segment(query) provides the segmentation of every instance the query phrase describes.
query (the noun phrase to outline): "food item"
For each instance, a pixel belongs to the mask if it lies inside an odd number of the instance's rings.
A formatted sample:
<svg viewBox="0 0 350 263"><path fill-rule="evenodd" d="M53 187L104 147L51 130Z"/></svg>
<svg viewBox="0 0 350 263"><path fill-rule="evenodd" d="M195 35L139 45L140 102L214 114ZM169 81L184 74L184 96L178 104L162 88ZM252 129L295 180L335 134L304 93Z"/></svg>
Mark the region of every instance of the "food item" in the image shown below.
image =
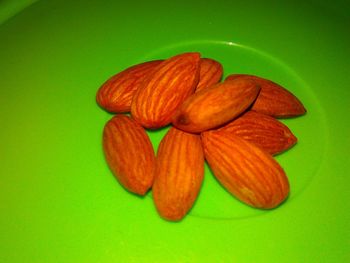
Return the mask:
<svg viewBox="0 0 350 263"><path fill-rule="evenodd" d="M199 82L195 91L197 92L201 90L209 87L217 83L221 80L223 72L223 68L221 64L217 61L209 58L201 58L200 63L200 77Z"/></svg>
<svg viewBox="0 0 350 263"><path fill-rule="evenodd" d="M215 176L222 185L233 195L238 199L247 204L254 207L264 209L270 209L276 207L280 204L287 198L289 191L289 183L285 173L279 164L275 161L271 155L253 144L239 137L227 132L219 131L210 131L202 133L202 142L206 159Z"/></svg>
<svg viewBox="0 0 350 263"><path fill-rule="evenodd" d="M266 79L259 77L251 75L243 74L232 74L227 77L226 81L242 79L240 80L253 81L257 83L261 88L259 95L253 105L252 110L268 115L278 118L296 117L305 114L306 110L300 100L289 91L278 84Z"/></svg>
<svg viewBox="0 0 350 263"><path fill-rule="evenodd" d="M132 66L116 74L107 80L100 88L97 93L96 100L99 105L104 109L110 112L115 113L129 112L131 107L131 102L135 92L140 86L144 80L156 66L160 64L163 61L161 60L152 61L146 62Z"/></svg>
<svg viewBox="0 0 350 263"><path fill-rule="evenodd" d="M183 218L194 204L200 189L203 180L204 170L204 159L200 136L184 132L173 127L171 127L160 143L157 155L157 162L155 175L155 179L153 187L153 197L157 210L162 217L168 220L177 221Z"/></svg>
<svg viewBox="0 0 350 263"><path fill-rule="evenodd" d="M233 119L243 112L253 103L259 92L260 88L255 82L246 80L242 81L239 78L238 80L226 81L202 90L192 95L179 107L174 116L172 123L178 128L188 132L199 133L219 126Z"/></svg>
<svg viewBox="0 0 350 263"><path fill-rule="evenodd" d="M156 129L168 125L171 121L171 119L178 106L182 104L185 99L194 92L199 80L199 76L200 54L196 52L191 53L185 53L169 58L158 65L153 73L145 80L143 84L136 92L133 99L131 107L131 113L134 119L146 128Z"/></svg>
<svg viewBox="0 0 350 263"><path fill-rule="evenodd" d="M221 83L223 68L219 61L209 58L201 58L199 52L187 52L165 59L146 62L130 67L112 77L101 86L96 95L96 101L103 108L111 113L131 112L131 117L124 115L115 115L105 126L103 134L103 147L107 163L115 176L123 187L134 194L144 195L152 188L153 200L159 215L168 221L181 221L193 206L200 191L204 176L204 164L206 160L215 176L225 189L242 202L255 208L270 209L277 207L287 199L290 188L288 179L283 169L273 157L292 147L297 143L297 139L288 127L275 118L294 117L306 113L304 106L292 93L278 84L260 77L246 74L231 74ZM145 129L157 129L172 124L160 143L156 157L151 143Z"/></svg>
<svg viewBox="0 0 350 263"><path fill-rule="evenodd" d="M287 126L273 117L257 112L251 111L247 111L243 115L217 130L222 131L229 132L255 144L271 154L274 155L278 154L292 147L297 143L297 139Z"/></svg>
<svg viewBox="0 0 350 263"><path fill-rule="evenodd" d="M151 187L153 182L155 163L155 156L153 148L148 136L142 127L130 117L123 115L117 115L108 121L104 128L103 135L103 147L107 163L115 176L122 185L129 191L139 195L144 195Z"/></svg>

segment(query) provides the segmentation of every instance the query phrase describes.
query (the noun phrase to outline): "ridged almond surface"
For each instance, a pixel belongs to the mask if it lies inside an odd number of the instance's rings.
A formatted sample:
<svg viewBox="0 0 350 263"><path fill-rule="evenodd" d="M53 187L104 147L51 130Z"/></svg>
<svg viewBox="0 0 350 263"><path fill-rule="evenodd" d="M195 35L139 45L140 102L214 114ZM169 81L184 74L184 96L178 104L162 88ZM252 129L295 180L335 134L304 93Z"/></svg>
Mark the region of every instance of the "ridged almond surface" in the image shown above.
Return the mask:
<svg viewBox="0 0 350 263"><path fill-rule="evenodd" d="M217 83L221 80L223 73L223 68L221 64L217 61L213 59L207 58L201 58L200 63L200 75L199 82L196 89L196 92L211 86Z"/></svg>
<svg viewBox="0 0 350 263"><path fill-rule="evenodd" d="M131 110L132 115L135 120L145 127L155 129L165 126L169 124L174 113L178 106L182 104L185 99L194 92L199 80L199 70L200 54L196 52L191 53L185 53L169 58L156 67L155 71L151 75L136 92L132 101Z"/></svg>
<svg viewBox="0 0 350 263"><path fill-rule="evenodd" d="M280 204L287 198L289 191L289 183L284 171L278 163L274 160L272 156L260 148L249 142L239 137L227 132L211 131L202 133L202 141L206 160L218 181L234 196L238 199L247 204L254 207L264 209L270 209L276 207Z"/></svg>
<svg viewBox="0 0 350 263"><path fill-rule="evenodd" d="M116 115L105 125L103 133L103 147L107 163L115 176L122 185L129 191L139 195L144 195L152 186L154 176L155 160L155 156L153 148L149 138L142 126L129 117L124 115Z"/></svg>
<svg viewBox="0 0 350 263"><path fill-rule="evenodd" d="M232 81L226 81L202 90L193 94L179 107L174 116L172 121L173 125L187 132L197 133L217 127L235 118L250 106L258 95L260 89L258 85L251 81L242 81L240 79Z"/></svg>
<svg viewBox="0 0 350 263"><path fill-rule="evenodd" d="M168 220L177 221L181 219L186 215L193 205L200 190L204 174L204 161L203 150L201 144L200 136L187 133L172 127L163 138L159 146L157 156L157 161L154 184L152 189L153 197L157 210L162 217Z"/></svg>
<svg viewBox="0 0 350 263"><path fill-rule="evenodd" d="M160 64L162 60L155 60L135 65L128 68L116 74L107 80L100 88L97 93L96 98L97 103L104 109L109 112L116 113L129 112L131 107L131 102L135 92L140 86L144 80L156 66Z"/></svg>
<svg viewBox="0 0 350 263"><path fill-rule="evenodd" d="M231 74L226 79L227 81L240 79L243 80L255 81L261 88L259 95L252 107L252 110L265 114L278 118L283 118L294 117L302 115L306 113L306 109L301 102L296 96L286 89L280 85L276 83L266 79L257 76L242 74Z"/></svg>
<svg viewBox="0 0 350 263"><path fill-rule="evenodd" d="M258 112L252 111L248 111L241 116L217 130L222 131L229 132L255 144L271 154L274 155L278 154L292 147L297 143L297 139L288 127L281 122L276 119L272 117Z"/></svg>

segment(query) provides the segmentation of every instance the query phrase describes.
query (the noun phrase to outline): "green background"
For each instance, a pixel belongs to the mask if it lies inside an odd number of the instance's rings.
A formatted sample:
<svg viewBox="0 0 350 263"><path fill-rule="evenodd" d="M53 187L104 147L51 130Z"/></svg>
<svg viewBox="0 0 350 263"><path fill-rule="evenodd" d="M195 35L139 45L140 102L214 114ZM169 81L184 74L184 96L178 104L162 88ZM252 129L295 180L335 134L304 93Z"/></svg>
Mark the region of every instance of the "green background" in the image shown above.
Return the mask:
<svg viewBox="0 0 350 263"><path fill-rule="evenodd" d="M0 262L350 262L349 162L350 48L350 5L345 1L333 1L331 6L325 1L223 1L137 1L122 3L111 1L9 1L0 1L0 214ZM309 112L304 116L284 121L300 140L294 148L276 157L286 171L291 184L291 194L287 201L277 209L266 211L251 208L239 202L226 192L213 177L207 167L202 190L194 207L185 219L177 223L170 223L160 218L153 205L151 193L142 198L126 192L113 177L104 160L101 144L102 127L112 116L99 108L95 102L96 91L107 78L130 65L150 59L167 57L183 51L200 51L204 57L211 57L223 63L225 76L231 73L257 74L280 83L297 95ZM149 134L156 149L166 129Z"/></svg>

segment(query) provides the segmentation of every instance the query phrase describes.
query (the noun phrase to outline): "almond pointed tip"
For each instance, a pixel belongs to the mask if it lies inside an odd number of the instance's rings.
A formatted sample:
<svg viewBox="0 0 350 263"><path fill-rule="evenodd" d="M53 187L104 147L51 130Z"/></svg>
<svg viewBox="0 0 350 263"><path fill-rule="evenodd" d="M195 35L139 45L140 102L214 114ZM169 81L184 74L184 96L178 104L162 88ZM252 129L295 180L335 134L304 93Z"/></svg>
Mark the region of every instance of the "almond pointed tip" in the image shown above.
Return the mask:
<svg viewBox="0 0 350 263"><path fill-rule="evenodd" d="M191 56L194 60L198 60L199 61L201 57L201 53L199 52L189 52L182 54L184 55Z"/></svg>

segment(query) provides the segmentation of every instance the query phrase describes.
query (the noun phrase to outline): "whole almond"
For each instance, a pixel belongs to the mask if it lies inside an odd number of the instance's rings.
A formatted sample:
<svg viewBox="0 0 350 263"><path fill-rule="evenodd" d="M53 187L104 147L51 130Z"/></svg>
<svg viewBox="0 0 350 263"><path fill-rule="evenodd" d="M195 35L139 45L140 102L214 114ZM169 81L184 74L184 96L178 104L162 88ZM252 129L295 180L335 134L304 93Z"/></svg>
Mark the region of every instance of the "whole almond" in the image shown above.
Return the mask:
<svg viewBox="0 0 350 263"><path fill-rule="evenodd" d="M128 68L116 74L107 80L100 88L97 93L96 98L97 103L104 109L109 112L116 113L129 112L131 107L131 102L135 92L140 86L146 77L155 67L161 63L161 60L155 60L135 65Z"/></svg>
<svg viewBox="0 0 350 263"><path fill-rule="evenodd" d="M258 95L260 89L258 85L251 81L242 81L239 79L234 81L226 81L202 90L192 95L179 107L174 116L172 121L173 125L185 131L190 132L197 133L217 127L235 118L250 106Z"/></svg>
<svg viewBox="0 0 350 263"><path fill-rule="evenodd" d="M199 80L199 70L200 54L196 52L191 53L184 53L170 58L162 62L135 93L131 107L131 113L135 120L145 127L153 129L159 128L169 124L174 113L178 106L182 104L185 99L194 92Z"/></svg>
<svg viewBox="0 0 350 263"><path fill-rule="evenodd" d="M217 61L213 59L207 58L201 58L200 63L200 75L199 82L195 91L197 92L201 90L211 86L217 83L221 80L223 73L223 68L221 64Z"/></svg>
<svg viewBox="0 0 350 263"><path fill-rule="evenodd" d="M173 221L177 221L181 219L186 215L193 205L199 192L203 180L204 170L204 159L200 136L187 133L172 127L163 138L159 146L157 156L157 160L154 185L152 189L154 202L159 213L164 218Z"/></svg>
<svg viewBox="0 0 350 263"><path fill-rule="evenodd" d="M219 129L217 130L222 131L229 132L255 144L271 154L274 155L278 154L292 147L297 143L297 139L288 127L281 122L274 118L270 116L257 112L252 111L248 111L238 118L227 124Z"/></svg>
<svg viewBox="0 0 350 263"><path fill-rule="evenodd" d="M129 191L139 195L144 195L152 186L154 176L155 160L155 156L153 148L148 136L142 126L129 117L124 115L117 115L108 121L104 128L103 135L103 147L106 160L113 173L120 183L122 185Z"/></svg>
<svg viewBox="0 0 350 263"><path fill-rule="evenodd" d="M260 148L249 142L239 137L227 132L217 131L209 131L202 133L202 141L206 160L218 181L235 197L245 203L253 207L264 209L270 209L276 207L280 204L287 198L289 191L289 183L284 171L278 163L274 160L272 156Z"/></svg>
<svg viewBox="0 0 350 263"><path fill-rule="evenodd" d="M257 76L242 74L231 74L226 79L227 81L240 79L243 80L255 81L261 88L259 95L252 107L252 110L268 115L278 118L296 117L302 115L306 113L306 109L298 98L289 91L280 85L276 83L266 79Z"/></svg>

